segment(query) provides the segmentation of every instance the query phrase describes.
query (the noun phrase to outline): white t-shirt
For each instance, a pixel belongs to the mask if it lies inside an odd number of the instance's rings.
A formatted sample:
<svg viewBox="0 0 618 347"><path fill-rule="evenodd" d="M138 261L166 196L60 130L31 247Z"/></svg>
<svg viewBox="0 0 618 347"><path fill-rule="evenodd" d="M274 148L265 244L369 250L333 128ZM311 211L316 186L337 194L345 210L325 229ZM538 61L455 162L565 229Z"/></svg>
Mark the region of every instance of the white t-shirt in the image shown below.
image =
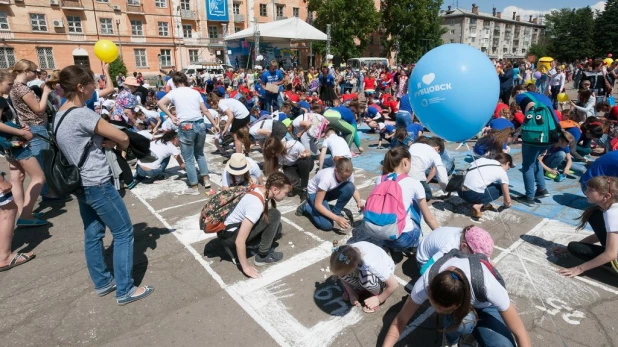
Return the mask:
<svg viewBox="0 0 618 347"><path fill-rule="evenodd" d="M487 186L495 182L498 182L502 184L509 184L509 180L506 172L498 161L487 158L481 158L472 162L469 169L475 168L479 165L479 168L471 170L466 173L465 179L463 185L470 190L479 193L484 193ZM486 166L480 167L482 165L490 165Z"/></svg>
<svg viewBox="0 0 618 347"><path fill-rule="evenodd" d="M224 113L229 109L232 113L235 119L243 119L249 116L250 113L243 103L235 99L221 99L218 104L219 109Z"/></svg>
<svg viewBox="0 0 618 347"><path fill-rule="evenodd" d="M170 86L171 90L177 89L176 88L176 87L174 83L172 78L171 78L166 82L166 86Z"/></svg>
<svg viewBox="0 0 618 347"><path fill-rule="evenodd" d="M286 149L286 156L279 156L279 163L282 165L289 166L294 165L299 158L300 154L306 151L306 149L302 143L296 140L290 140L288 141L284 140L283 143Z"/></svg>
<svg viewBox="0 0 618 347"><path fill-rule="evenodd" d="M157 160L153 162L149 163L143 163L138 159L138 163L140 166L152 169L156 169L160 168L162 161L167 158L173 155L175 156L180 155L180 150L170 142L164 144L162 141L158 140L150 143L150 151L157 156Z"/></svg>
<svg viewBox="0 0 618 347"><path fill-rule="evenodd" d="M492 273L485 265L481 265L483 269L484 282L486 289L487 302L481 302L476 299L472 286L470 287L471 297L471 303L474 308L485 308L491 306L496 307L497 311L504 312L510 307L510 300L506 289L497 281ZM428 269L417 281L414 286L410 295L413 301L417 304L423 304L428 298L427 288L429 285L428 281L430 272ZM450 267L456 267L463 271L469 281L471 277L470 272L469 259L451 258L440 267L440 272L445 270Z"/></svg>
<svg viewBox="0 0 618 347"><path fill-rule="evenodd" d="M344 139L339 136L335 134L332 134L323 141L322 148L328 148L328 149L333 157L339 156L349 158L353 158L349 147L347 143Z"/></svg>
<svg viewBox="0 0 618 347"><path fill-rule="evenodd" d="M267 139L265 135L259 134L257 132L258 130L263 129L272 131L273 127L273 122L275 122L271 119L265 119L254 124L249 130L249 134L255 138L257 140Z"/></svg>
<svg viewBox="0 0 618 347"><path fill-rule="evenodd" d="M208 109L209 112L212 117L212 118L216 120L219 116L219 112L213 109ZM204 115L203 117L205 124L211 124L210 120Z"/></svg>
<svg viewBox="0 0 618 347"><path fill-rule="evenodd" d="M613 203L608 210L603 213L606 230L608 233L617 232L618 232L618 203Z"/></svg>
<svg viewBox="0 0 618 347"><path fill-rule="evenodd" d="M309 120L308 119L308 115L304 114L298 116L293 120L292 124L295 132L298 132L304 129L301 125L300 123L303 121Z"/></svg>
<svg viewBox="0 0 618 347"><path fill-rule="evenodd" d="M179 128L172 122L171 118L167 118L162 124L160 128L163 132L171 131L175 131Z"/></svg>
<svg viewBox="0 0 618 347"><path fill-rule="evenodd" d="M137 106L140 110L146 117L146 118L158 120L160 117L158 112L153 110L149 110L142 106L139 105Z"/></svg>
<svg viewBox="0 0 618 347"><path fill-rule="evenodd" d="M180 122L195 121L202 119L202 114L201 107L204 103L202 98L199 92L189 87L181 87L171 90L166 96L174 105L176 109L176 116Z"/></svg>
<svg viewBox="0 0 618 347"><path fill-rule="evenodd" d="M254 224L258 222L263 213L263 203L258 197L251 194L245 194L241 199L234 209L228 215L224 222L226 226L231 224L242 223L245 218L252 222ZM259 188L256 188L252 191L256 192L264 197L262 193ZM227 232L233 232L238 228L232 228Z"/></svg>
<svg viewBox="0 0 618 347"><path fill-rule="evenodd" d="M367 270L377 277L380 281L385 282L394 274L395 265L393 259L381 248L369 242L361 241L349 245L359 250L361 254L362 262L360 266L361 270Z"/></svg>
<svg viewBox="0 0 618 347"><path fill-rule="evenodd" d="M254 184L258 184L258 179L263 175L257 163L252 158L246 157L247 164L249 167L249 172ZM234 182L231 175L224 168L224 172L222 176L222 187L229 187L232 182ZM237 180L235 184L240 185L246 183L242 177L244 176L236 176Z"/></svg>
<svg viewBox="0 0 618 347"><path fill-rule="evenodd" d="M423 143L416 143L410 146L409 151L411 155L411 167L409 173L410 176L420 181L426 181L427 179L425 172L433 166L435 166L437 171L435 176L443 190L445 188L448 182L448 175L439 153L432 147Z"/></svg>
<svg viewBox="0 0 618 347"><path fill-rule="evenodd" d="M410 208L414 202L426 198L425 190L420 181L410 177L401 179L398 183L402 190L403 205L407 209L407 213L408 217L406 220L406 225L403 232L408 232L412 231L416 228L420 228L420 226L415 223L412 218L412 211ZM375 179L374 185L377 186L382 183L382 176L380 176Z"/></svg>
<svg viewBox="0 0 618 347"><path fill-rule="evenodd" d="M317 193L318 189L322 190L327 192L336 188L340 185L345 182L349 182L354 183L354 173L349 177L347 181L337 182L335 175L335 168L327 168L319 171L309 182L307 189L307 194L313 194Z"/></svg>
<svg viewBox="0 0 618 347"><path fill-rule="evenodd" d="M422 239L417 249L416 260L421 264L426 264L433 256L434 260L439 258L444 254L450 251L451 249L460 247L461 234L463 229L455 227L441 227L434 230Z"/></svg>

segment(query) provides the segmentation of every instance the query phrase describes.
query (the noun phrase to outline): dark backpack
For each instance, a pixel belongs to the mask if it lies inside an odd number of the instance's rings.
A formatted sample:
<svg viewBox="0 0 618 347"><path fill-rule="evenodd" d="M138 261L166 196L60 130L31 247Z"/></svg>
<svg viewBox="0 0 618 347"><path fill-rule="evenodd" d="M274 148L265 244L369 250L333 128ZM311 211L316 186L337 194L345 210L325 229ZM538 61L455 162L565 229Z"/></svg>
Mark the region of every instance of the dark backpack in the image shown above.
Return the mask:
<svg viewBox="0 0 618 347"><path fill-rule="evenodd" d="M256 185L251 185L249 186L239 186L231 187L227 190L220 191L211 197L206 203L202 210L199 222L200 229L201 229L206 233L217 233L227 228L224 223L229 213L233 211L245 194L250 194L256 196L261 200L263 205L264 197L252 190L258 186Z"/></svg>
<svg viewBox="0 0 618 347"><path fill-rule="evenodd" d="M463 254L460 250L455 248L450 251L434 262L429 271L428 283L430 283L440 271L440 269L445 262L454 257L461 258L467 258L469 261L471 278L469 280L473 290L476 299L481 302L487 302L487 295L484 280L483 266L487 267L499 283L505 288L506 288L504 280L497 270L493 267L486 256L482 254Z"/></svg>
<svg viewBox="0 0 618 347"><path fill-rule="evenodd" d="M521 137L523 143L534 145L551 145L556 143L559 141L561 133L561 128L555 117L552 109L543 103L539 101L530 93L523 94L532 100L535 105L528 110L525 114L524 120L521 129Z"/></svg>

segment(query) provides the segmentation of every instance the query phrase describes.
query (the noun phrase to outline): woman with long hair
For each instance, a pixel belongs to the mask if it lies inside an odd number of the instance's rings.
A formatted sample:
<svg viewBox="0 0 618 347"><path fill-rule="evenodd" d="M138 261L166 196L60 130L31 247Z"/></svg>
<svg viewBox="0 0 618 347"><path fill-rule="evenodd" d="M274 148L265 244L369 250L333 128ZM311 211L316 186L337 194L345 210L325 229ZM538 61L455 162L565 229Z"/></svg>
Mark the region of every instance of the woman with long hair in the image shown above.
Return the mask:
<svg viewBox="0 0 618 347"><path fill-rule="evenodd" d="M264 157L264 167L266 175L276 172L281 168L290 181L294 192L299 194L301 202L306 200L307 196L307 188L310 174L314 167L314 162L311 156L311 151L304 146L300 141L294 140L280 140L274 137L271 137L266 140L263 151Z"/></svg>
<svg viewBox="0 0 618 347"><path fill-rule="evenodd" d="M59 83L67 100L55 117L53 126L57 145L71 163L77 164L84 154L86 158L80 171L82 188L75 192L79 205L80 213L84 226L84 236L86 264L98 296L104 296L116 290L117 305L125 305L144 298L152 293L154 289L149 286L135 287L132 273L133 265L134 230L128 211L120 195L112 182L112 173L103 148L117 148L125 151L129 145L129 139L127 135L104 120L96 113L85 106L86 101L90 99L96 88L92 71L85 67L72 65L64 68L60 73L58 81L51 81L47 83ZM113 273L109 270L105 261L103 241L107 227L113 237Z"/></svg>

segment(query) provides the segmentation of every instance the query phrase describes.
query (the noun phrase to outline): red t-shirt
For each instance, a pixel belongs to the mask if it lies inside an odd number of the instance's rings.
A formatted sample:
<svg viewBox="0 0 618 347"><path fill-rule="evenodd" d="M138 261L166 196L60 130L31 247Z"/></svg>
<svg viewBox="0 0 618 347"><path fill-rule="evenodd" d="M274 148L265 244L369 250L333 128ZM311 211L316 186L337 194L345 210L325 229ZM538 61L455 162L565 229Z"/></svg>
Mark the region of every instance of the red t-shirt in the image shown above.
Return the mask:
<svg viewBox="0 0 618 347"><path fill-rule="evenodd" d="M502 110L506 108L507 110L509 107L509 106L501 102L499 102L496 107L493 118L500 118Z"/></svg>
<svg viewBox="0 0 618 347"><path fill-rule="evenodd" d="M390 107L392 113L396 113L398 111L397 106L397 101L393 100L392 100L382 104L386 107Z"/></svg>
<svg viewBox="0 0 618 347"><path fill-rule="evenodd" d="M343 94L341 98L342 98L343 102L350 100L358 99L358 94L354 93L350 93L348 94Z"/></svg>
<svg viewBox="0 0 618 347"><path fill-rule="evenodd" d="M523 124L525 116L524 115L522 112L516 112L513 117L513 120L519 124Z"/></svg>
<svg viewBox="0 0 618 347"><path fill-rule="evenodd" d="M368 79L370 78L365 78L364 81L365 89L375 90L376 83L376 79L374 78Z"/></svg>
<svg viewBox="0 0 618 347"><path fill-rule="evenodd" d="M285 94L288 99L293 102L297 103L300 101L300 97L299 95L295 93L290 91L286 91Z"/></svg>
<svg viewBox="0 0 618 347"><path fill-rule="evenodd" d="M229 93L229 97L233 99L238 93L238 91L237 90L233 90Z"/></svg>
<svg viewBox="0 0 618 347"><path fill-rule="evenodd" d="M240 92L244 94L244 95L248 95L250 94L249 90L246 86L242 85L239 88Z"/></svg>
<svg viewBox="0 0 618 347"><path fill-rule="evenodd" d="M618 106L613 106L608 113L608 116L605 117L608 118L608 119L618 121Z"/></svg>
<svg viewBox="0 0 618 347"><path fill-rule="evenodd" d="M392 95L385 93L384 93L381 95L380 102L383 104L387 103L389 98L392 98Z"/></svg>
<svg viewBox="0 0 618 347"><path fill-rule="evenodd" d="M562 118L562 113L558 110L554 110L555 114L559 121L560 121L564 120Z"/></svg>

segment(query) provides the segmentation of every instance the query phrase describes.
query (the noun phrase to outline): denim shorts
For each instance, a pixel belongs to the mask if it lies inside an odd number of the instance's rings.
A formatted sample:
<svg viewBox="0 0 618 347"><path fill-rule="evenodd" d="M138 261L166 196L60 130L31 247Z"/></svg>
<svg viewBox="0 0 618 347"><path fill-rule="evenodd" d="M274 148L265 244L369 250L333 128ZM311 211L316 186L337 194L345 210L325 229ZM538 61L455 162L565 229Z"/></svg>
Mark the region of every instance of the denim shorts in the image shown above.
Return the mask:
<svg viewBox="0 0 618 347"><path fill-rule="evenodd" d="M24 148L13 148L6 150L5 154L6 152L7 159L17 161L29 159L29 158L34 157L34 155L30 149L30 148L26 147Z"/></svg>

